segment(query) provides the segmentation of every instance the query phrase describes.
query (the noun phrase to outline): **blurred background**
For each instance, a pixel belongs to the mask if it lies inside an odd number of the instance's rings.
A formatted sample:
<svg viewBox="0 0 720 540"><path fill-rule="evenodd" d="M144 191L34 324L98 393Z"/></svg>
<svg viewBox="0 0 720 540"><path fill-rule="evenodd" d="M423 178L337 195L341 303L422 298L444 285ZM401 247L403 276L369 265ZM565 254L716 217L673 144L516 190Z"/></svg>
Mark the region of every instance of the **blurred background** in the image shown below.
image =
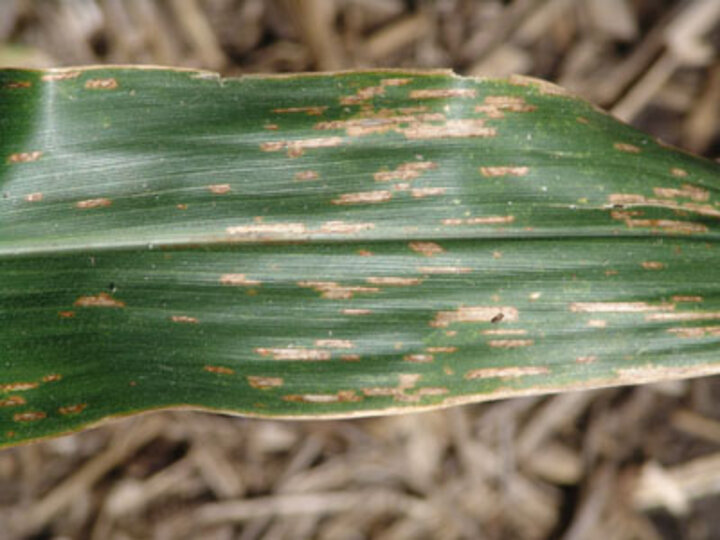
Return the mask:
<svg viewBox="0 0 720 540"><path fill-rule="evenodd" d="M422 414L347 421L299 422L260 421L194 412L166 412L133 417L88 432L0 452L0 539L321 539L720 539L720 378L502 401ZM451 68L464 75L501 77L520 72L556 82L663 140L715 160L720 154L720 0L36 0L0 1L0 66L45 67L87 64L156 64L210 69L226 75L384 67Z"/></svg>

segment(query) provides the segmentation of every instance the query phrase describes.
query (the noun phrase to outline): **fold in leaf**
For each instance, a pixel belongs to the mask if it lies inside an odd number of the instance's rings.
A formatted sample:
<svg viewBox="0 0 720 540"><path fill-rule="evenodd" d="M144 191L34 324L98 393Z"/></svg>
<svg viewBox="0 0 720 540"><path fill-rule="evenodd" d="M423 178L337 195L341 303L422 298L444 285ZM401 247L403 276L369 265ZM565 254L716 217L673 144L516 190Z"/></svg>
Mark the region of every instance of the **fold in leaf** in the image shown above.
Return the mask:
<svg viewBox="0 0 720 540"><path fill-rule="evenodd" d="M0 446L80 429L106 418L157 408L188 406L254 416L294 418L344 417L412 411L505 397L720 373L720 173L718 165L669 148L548 83L517 77L506 81L458 77L448 72L388 71L223 79L209 72L117 67L0 71Z"/></svg>

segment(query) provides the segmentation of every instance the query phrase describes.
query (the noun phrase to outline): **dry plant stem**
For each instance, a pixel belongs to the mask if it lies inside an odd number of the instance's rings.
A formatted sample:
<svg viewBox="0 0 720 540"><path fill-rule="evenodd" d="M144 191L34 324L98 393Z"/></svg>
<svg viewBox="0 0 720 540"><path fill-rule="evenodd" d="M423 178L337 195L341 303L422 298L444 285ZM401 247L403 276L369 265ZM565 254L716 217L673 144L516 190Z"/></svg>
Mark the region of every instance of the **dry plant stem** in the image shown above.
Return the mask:
<svg viewBox="0 0 720 540"><path fill-rule="evenodd" d="M219 70L223 68L226 63L225 55L205 14L196 0L172 0L169 4L182 27L195 48L203 66L208 69Z"/></svg>
<svg viewBox="0 0 720 540"><path fill-rule="evenodd" d="M699 98L695 102L691 112L683 126L684 138L692 151L701 152L707 151L712 143L717 127L717 120L720 116L720 61L709 69L709 79Z"/></svg>
<svg viewBox="0 0 720 540"><path fill-rule="evenodd" d="M720 494L720 454L716 453L689 461L675 467L665 468L655 463L650 463L645 466L634 494L634 500L637 507L644 510L660 507L664 507L671 512L680 515L688 512L693 499Z"/></svg>
<svg viewBox="0 0 720 540"><path fill-rule="evenodd" d="M305 42L310 50L315 62L315 69L328 71L344 69L348 64L344 57L340 40L335 31L336 3L323 0L286 0L289 10L293 15Z"/></svg>
<svg viewBox="0 0 720 540"><path fill-rule="evenodd" d="M659 58L643 76L640 82L634 85L627 95L623 97L621 101L612 108L613 115L623 120L630 122L641 112L658 92L666 83L680 64L671 52L666 52Z"/></svg>
<svg viewBox="0 0 720 540"><path fill-rule="evenodd" d="M72 504L78 494L88 490L96 482L112 469L125 461L134 453L148 442L156 437L164 428L164 423L160 417L147 416L138 422L135 430L129 435L118 433L117 438L111 442L106 450L86 463L64 482L56 486L46 495L32 506L26 516L16 522L14 527L18 530L31 531L39 531L56 516Z"/></svg>

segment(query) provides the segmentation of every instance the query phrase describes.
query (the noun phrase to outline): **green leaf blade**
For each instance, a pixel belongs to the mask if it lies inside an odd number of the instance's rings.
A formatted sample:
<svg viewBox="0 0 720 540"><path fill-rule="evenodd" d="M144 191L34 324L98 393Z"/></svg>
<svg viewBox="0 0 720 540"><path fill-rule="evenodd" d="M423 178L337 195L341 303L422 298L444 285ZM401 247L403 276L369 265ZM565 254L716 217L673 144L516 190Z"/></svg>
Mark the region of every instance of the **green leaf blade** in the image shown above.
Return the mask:
<svg viewBox="0 0 720 540"><path fill-rule="evenodd" d="M716 164L673 150L550 85L520 78L503 81L461 78L445 72L378 72L229 79L194 71L101 68L42 72L0 71L2 147L0 218L0 445L77 429L111 416L170 406L202 407L249 415L299 418L391 413L525 394L683 377L720 371L719 203L720 173Z"/></svg>

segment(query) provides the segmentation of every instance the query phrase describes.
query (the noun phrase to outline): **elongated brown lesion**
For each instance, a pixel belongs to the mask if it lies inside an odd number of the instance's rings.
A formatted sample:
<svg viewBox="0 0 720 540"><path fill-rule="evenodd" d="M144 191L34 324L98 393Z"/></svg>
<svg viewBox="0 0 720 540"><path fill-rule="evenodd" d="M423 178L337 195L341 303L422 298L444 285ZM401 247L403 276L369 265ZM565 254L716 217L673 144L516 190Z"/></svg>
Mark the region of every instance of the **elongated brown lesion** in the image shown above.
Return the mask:
<svg viewBox="0 0 720 540"><path fill-rule="evenodd" d="M377 287L372 287L357 285L342 285L336 282L307 280L296 283L299 287L306 288L311 288L321 294L322 298L331 299L351 299L356 294L362 294L377 293L381 290Z"/></svg>
<svg viewBox="0 0 720 540"><path fill-rule="evenodd" d="M490 323L498 314L502 314L505 321L513 322L518 320L518 312L517 308L510 306L473 306L471 307L461 307L454 311L441 311L437 313L430 325L434 327L446 327L453 323Z"/></svg>
<svg viewBox="0 0 720 540"><path fill-rule="evenodd" d="M509 224L515 222L515 216L511 215L506 215L502 216L482 216L466 218L444 218L441 223L446 226L477 225L492 225Z"/></svg>
<svg viewBox="0 0 720 540"><path fill-rule="evenodd" d="M340 146L343 142L343 138L335 136L333 137L323 137L291 140L269 141L260 144L260 150L267 152L275 152L283 150L287 150L288 157L301 157L307 149L335 147Z"/></svg>
<svg viewBox="0 0 720 540"><path fill-rule="evenodd" d="M84 87L91 90L113 90L119 87L118 81L114 78L99 78L97 79L90 79L85 82Z"/></svg>
<svg viewBox="0 0 720 540"><path fill-rule="evenodd" d="M24 411L26 412L15 413L13 416L13 420L17 422L32 422L41 420L47 418L47 413L40 411Z"/></svg>
<svg viewBox="0 0 720 540"><path fill-rule="evenodd" d="M281 377L271 376L246 376L249 385L253 388L261 390L266 390L283 386L285 380Z"/></svg>
<svg viewBox="0 0 720 540"><path fill-rule="evenodd" d="M469 371L465 374L465 379L471 380L478 379L488 379L492 378L507 379L511 379L529 376L545 375L550 373L549 367L545 366L503 366L501 367L494 367L474 369Z"/></svg>
<svg viewBox="0 0 720 540"><path fill-rule="evenodd" d="M340 196L332 200L333 205L369 204L386 202L393 198L392 192L385 190L377 190L373 191L359 192L341 194Z"/></svg>
<svg viewBox="0 0 720 540"><path fill-rule="evenodd" d="M260 280L248 278L246 274L242 273L228 273L226 274L222 274L219 280L221 284L231 286L257 286L262 283Z"/></svg>
<svg viewBox="0 0 720 540"><path fill-rule="evenodd" d="M112 205L112 200L105 198L95 198L93 199L89 199L76 202L75 207L81 209L90 209L95 208L108 207Z"/></svg>
<svg viewBox="0 0 720 540"><path fill-rule="evenodd" d="M82 296L76 299L73 306L80 307L93 307L116 308L124 308L125 304L123 301L116 299L106 292L102 292L95 295Z"/></svg>
<svg viewBox="0 0 720 540"><path fill-rule="evenodd" d="M33 151L21 152L10 154L6 160L8 164L26 163L38 161L42 156L44 152L37 150Z"/></svg>
<svg viewBox="0 0 720 540"><path fill-rule="evenodd" d="M282 348L278 347L272 348L266 348L260 347L255 349L256 353L262 356L271 356L274 360L291 361L326 361L331 359L331 352L327 350L289 347Z"/></svg>
<svg viewBox="0 0 720 540"><path fill-rule="evenodd" d="M416 242L411 242L407 245L411 250L417 253L426 257L434 257L435 255L439 255L445 252L444 248L435 242L431 242L415 241Z"/></svg>
<svg viewBox="0 0 720 540"><path fill-rule="evenodd" d="M10 407L21 406L26 404L26 400L23 396L17 395L12 395L0 399L0 407Z"/></svg>
<svg viewBox="0 0 720 540"><path fill-rule="evenodd" d="M353 341L345 339L319 339L315 340L315 347L337 349L351 349L355 347L355 345Z"/></svg>
<svg viewBox="0 0 720 540"><path fill-rule="evenodd" d="M371 276L371 277L366 278L366 282L373 285L398 286L411 286L420 285L424 281L420 278L413 278L394 276L381 276L375 277Z"/></svg>
<svg viewBox="0 0 720 540"><path fill-rule="evenodd" d="M64 406L58 408L58 412L63 415L79 414L87 408L87 403L80 403L76 404Z"/></svg>
<svg viewBox="0 0 720 540"><path fill-rule="evenodd" d="M282 396L284 401L304 403L323 404L353 402L358 402L363 400L363 396L357 394L356 390L340 390L334 394L328 393L293 394Z"/></svg>
<svg viewBox="0 0 720 540"><path fill-rule="evenodd" d="M670 303L652 304L645 302L574 302L570 304L570 311L574 312L595 313L632 313L662 311L671 311L675 309L675 304Z"/></svg>
<svg viewBox="0 0 720 540"><path fill-rule="evenodd" d="M211 373L225 375L235 375L235 371L232 369L224 366L208 365L203 366L203 370Z"/></svg>
<svg viewBox="0 0 720 540"><path fill-rule="evenodd" d="M518 176L526 176L529 171L529 167L525 166L482 166L480 169L481 174L486 177Z"/></svg>
<svg viewBox="0 0 720 540"><path fill-rule="evenodd" d="M482 105L475 106L475 112L484 113L490 118L497 119L501 119L505 117L505 112L513 112L524 113L536 111L537 107L526 103L524 98L520 96L511 96L496 95L485 97Z"/></svg>

